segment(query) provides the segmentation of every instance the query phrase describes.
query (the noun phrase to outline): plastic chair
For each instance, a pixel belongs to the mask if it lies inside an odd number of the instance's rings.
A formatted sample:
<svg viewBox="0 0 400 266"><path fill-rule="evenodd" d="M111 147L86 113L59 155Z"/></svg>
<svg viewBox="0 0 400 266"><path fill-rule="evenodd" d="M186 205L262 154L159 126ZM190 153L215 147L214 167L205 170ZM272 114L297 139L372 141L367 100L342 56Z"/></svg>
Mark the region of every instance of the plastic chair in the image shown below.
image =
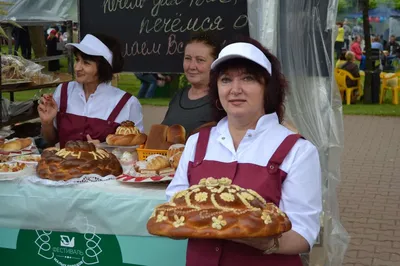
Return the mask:
<svg viewBox="0 0 400 266"><path fill-rule="evenodd" d="M354 90L358 90L361 97L362 93L361 80L360 78L354 78L351 73L345 70L337 68L335 68L335 79L339 88L340 94L341 92L342 99L344 98L344 94L346 94L346 104L349 105L351 104L351 97ZM357 86L351 87L347 87L346 79L349 78L350 80L357 81Z"/></svg>
<svg viewBox="0 0 400 266"><path fill-rule="evenodd" d="M399 80L400 74L399 72L395 73L388 73L382 72L380 75L381 80L380 95L380 104L382 104L384 99L384 97L387 91L390 90L392 91L392 103L396 105L399 103L399 98L398 96L400 91Z"/></svg>

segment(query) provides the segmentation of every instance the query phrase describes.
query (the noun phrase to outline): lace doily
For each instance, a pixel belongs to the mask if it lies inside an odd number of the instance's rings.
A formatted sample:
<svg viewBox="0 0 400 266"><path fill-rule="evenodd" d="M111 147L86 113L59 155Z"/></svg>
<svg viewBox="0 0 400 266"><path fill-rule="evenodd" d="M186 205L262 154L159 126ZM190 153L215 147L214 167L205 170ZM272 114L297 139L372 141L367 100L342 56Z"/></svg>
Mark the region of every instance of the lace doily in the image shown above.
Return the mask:
<svg viewBox="0 0 400 266"><path fill-rule="evenodd" d="M97 182L107 181L116 179L116 177L112 175L110 175L103 177L99 175L94 174L91 174L87 175L83 175L82 177L78 178L71 179L66 181L61 180L59 181L55 181L47 179L43 179L35 175L25 177L24 179L33 183L44 184L42 185L51 186L64 186L82 184L82 183Z"/></svg>

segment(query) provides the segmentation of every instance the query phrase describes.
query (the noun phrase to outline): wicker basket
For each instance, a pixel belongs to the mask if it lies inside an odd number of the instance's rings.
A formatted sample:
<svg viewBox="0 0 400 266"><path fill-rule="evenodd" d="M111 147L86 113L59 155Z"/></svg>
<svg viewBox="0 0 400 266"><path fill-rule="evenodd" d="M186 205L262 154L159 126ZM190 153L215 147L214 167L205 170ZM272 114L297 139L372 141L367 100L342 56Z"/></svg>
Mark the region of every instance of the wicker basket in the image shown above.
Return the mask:
<svg viewBox="0 0 400 266"><path fill-rule="evenodd" d="M164 150L148 149L143 149L144 145L141 145L139 149L138 147L136 150L138 154L138 159L141 161L146 160L147 157L154 154L158 154L162 155L167 156L167 154L168 150Z"/></svg>

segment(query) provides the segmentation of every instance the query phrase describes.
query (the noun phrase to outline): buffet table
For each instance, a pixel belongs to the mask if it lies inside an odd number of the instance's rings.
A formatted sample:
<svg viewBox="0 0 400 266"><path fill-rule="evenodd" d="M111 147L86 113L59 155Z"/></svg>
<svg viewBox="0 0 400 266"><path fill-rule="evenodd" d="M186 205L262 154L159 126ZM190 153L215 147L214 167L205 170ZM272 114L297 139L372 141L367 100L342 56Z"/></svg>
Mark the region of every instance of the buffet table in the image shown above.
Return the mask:
<svg viewBox="0 0 400 266"><path fill-rule="evenodd" d="M172 266L185 265L186 241L155 237L147 233L146 224L155 206L166 201L164 193L167 185L165 183L129 184L114 180L99 182L85 183L69 186L49 186L33 183L26 176L10 181L0 181L0 256L4 265L39 265L43 266L62 265L68 266L77 265L108 265L117 266L121 265Z"/></svg>

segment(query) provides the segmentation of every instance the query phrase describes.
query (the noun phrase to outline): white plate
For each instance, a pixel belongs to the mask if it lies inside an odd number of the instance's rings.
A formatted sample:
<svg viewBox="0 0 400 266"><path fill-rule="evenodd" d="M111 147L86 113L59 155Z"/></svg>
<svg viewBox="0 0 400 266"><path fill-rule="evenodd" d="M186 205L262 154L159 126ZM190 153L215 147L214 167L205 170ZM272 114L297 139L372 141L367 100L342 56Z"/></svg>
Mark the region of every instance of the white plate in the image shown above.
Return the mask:
<svg viewBox="0 0 400 266"><path fill-rule="evenodd" d="M19 171L15 172L0 172L0 181L11 180L16 179L16 178L24 176L26 171L28 170L27 165L25 165L25 168ZM15 165L16 163L17 162L13 162L11 163L0 163L0 166L4 164Z"/></svg>
<svg viewBox="0 0 400 266"><path fill-rule="evenodd" d="M137 177L126 175L122 175L118 177L117 176L117 180L121 182L136 183L154 183L170 181L173 179L174 175L159 176L147 177Z"/></svg>
<svg viewBox="0 0 400 266"><path fill-rule="evenodd" d="M31 161L24 159L27 157L41 158L41 155L31 154L27 155L20 155L12 157L12 161L16 162L23 163L31 165L35 165L39 163L36 161Z"/></svg>

